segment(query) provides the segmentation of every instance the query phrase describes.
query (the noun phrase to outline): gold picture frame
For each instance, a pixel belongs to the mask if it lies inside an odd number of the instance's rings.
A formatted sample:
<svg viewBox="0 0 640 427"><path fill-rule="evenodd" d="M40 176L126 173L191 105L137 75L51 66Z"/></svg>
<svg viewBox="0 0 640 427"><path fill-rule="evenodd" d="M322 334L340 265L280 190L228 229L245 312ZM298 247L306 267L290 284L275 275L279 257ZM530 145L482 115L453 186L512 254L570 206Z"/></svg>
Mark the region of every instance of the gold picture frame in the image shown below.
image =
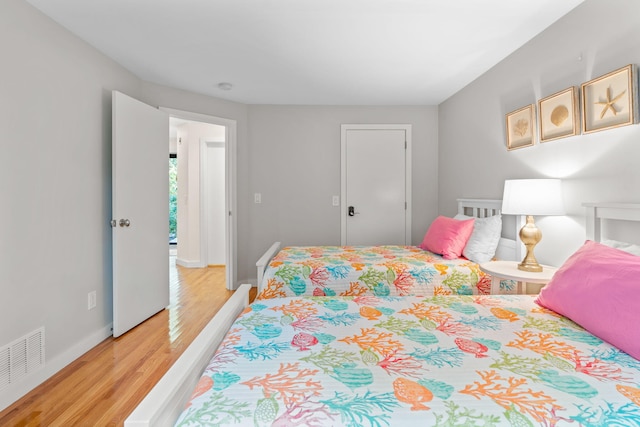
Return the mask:
<svg viewBox="0 0 640 427"><path fill-rule="evenodd" d="M539 135L541 143L577 135L580 133L580 125L579 116L577 112L578 100L578 92L574 86L548 96L538 101L538 109Z"/></svg>
<svg viewBox="0 0 640 427"><path fill-rule="evenodd" d="M581 85L582 103L582 130L585 134L637 123L638 119L637 70L635 64L631 64L584 83Z"/></svg>
<svg viewBox="0 0 640 427"><path fill-rule="evenodd" d="M508 150L512 150L531 146L534 144L535 136L535 104L531 104L522 108L509 113L506 116L506 125L507 147Z"/></svg>

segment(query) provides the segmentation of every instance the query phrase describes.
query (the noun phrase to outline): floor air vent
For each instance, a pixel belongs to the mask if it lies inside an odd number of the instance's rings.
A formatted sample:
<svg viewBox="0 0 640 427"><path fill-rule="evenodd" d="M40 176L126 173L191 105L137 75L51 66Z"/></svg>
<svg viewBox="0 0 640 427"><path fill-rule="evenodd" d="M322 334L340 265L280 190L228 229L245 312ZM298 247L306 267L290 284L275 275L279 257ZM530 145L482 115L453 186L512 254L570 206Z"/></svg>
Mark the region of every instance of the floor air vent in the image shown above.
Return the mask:
<svg viewBox="0 0 640 427"><path fill-rule="evenodd" d="M44 328L40 328L0 349L0 390L20 380L20 379L37 370L44 365L45 358L44 351Z"/></svg>

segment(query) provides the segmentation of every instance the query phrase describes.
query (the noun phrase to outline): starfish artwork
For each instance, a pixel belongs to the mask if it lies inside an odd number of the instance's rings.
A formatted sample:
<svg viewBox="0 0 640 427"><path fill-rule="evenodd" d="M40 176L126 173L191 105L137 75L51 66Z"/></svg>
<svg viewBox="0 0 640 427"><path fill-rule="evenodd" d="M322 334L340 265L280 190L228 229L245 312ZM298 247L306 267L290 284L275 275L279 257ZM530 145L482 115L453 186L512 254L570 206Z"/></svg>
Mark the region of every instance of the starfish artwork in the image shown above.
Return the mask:
<svg viewBox="0 0 640 427"><path fill-rule="evenodd" d="M614 116L619 112L617 111L614 104L625 94L626 90L623 91L612 99L611 96L611 87L608 87L606 91L606 101L596 101L595 104L602 105L604 106L602 111L600 115L600 119L602 119L610 108Z"/></svg>

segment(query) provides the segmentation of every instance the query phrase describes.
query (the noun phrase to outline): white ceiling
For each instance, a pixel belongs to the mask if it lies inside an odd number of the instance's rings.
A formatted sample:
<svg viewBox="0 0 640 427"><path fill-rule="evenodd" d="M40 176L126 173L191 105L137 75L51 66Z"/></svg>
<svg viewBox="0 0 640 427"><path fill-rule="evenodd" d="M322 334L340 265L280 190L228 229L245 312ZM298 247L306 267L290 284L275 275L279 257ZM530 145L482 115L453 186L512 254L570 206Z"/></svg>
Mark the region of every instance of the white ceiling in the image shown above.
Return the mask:
<svg viewBox="0 0 640 427"><path fill-rule="evenodd" d="M335 105L437 105L475 79L583 1L579 0L26 0L31 4L145 81L248 104ZM226 92L217 87L220 82L230 82L234 87Z"/></svg>

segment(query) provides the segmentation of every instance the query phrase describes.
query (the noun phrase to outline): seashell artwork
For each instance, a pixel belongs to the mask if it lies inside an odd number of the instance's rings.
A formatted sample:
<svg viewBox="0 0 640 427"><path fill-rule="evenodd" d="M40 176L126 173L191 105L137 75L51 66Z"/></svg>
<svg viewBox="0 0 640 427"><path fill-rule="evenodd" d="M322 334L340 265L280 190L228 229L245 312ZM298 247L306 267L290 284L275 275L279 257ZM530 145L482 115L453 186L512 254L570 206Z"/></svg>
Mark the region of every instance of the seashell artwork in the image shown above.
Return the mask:
<svg viewBox="0 0 640 427"><path fill-rule="evenodd" d="M540 142L546 142L570 136L576 135L579 131L579 118L577 114L576 107L578 97L575 86L572 86L564 90L555 93L539 100L540 128Z"/></svg>
<svg viewBox="0 0 640 427"><path fill-rule="evenodd" d="M550 116L550 120L552 124L558 127L568 119L569 115L569 111L567 107L563 105L559 105L553 109Z"/></svg>

